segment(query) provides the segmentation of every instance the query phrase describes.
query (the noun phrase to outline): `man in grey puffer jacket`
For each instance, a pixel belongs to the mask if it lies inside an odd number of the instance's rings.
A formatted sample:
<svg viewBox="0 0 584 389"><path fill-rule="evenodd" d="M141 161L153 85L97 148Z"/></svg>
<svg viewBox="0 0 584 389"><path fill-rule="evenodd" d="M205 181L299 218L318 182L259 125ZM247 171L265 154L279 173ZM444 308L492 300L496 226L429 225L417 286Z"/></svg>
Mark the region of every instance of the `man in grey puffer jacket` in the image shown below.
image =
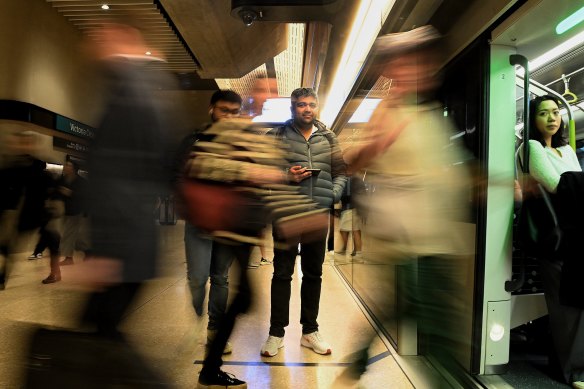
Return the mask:
<svg viewBox="0 0 584 389"><path fill-rule="evenodd" d="M322 208L329 208L340 199L346 183L345 168L341 150L336 135L315 119L318 112L318 98L314 90L307 88L300 88L293 91L291 97L292 119L286 122L284 126L272 129L267 133L279 139L287 147L288 177L291 184L299 185L301 193L308 195ZM261 350L262 355L268 357L275 356L283 345L285 328L289 323L289 306L292 280L298 243L301 243L301 267L303 276L301 290L301 316L302 332L301 345L310 348L317 353L325 355L332 353L331 346L323 340L318 330L317 320L321 290L322 276L322 266L324 261L327 232L325 228L320 234L301 234L295 242L288 241L286 249L278 248L279 237L274 233L274 272L271 287L271 315L269 336Z"/></svg>

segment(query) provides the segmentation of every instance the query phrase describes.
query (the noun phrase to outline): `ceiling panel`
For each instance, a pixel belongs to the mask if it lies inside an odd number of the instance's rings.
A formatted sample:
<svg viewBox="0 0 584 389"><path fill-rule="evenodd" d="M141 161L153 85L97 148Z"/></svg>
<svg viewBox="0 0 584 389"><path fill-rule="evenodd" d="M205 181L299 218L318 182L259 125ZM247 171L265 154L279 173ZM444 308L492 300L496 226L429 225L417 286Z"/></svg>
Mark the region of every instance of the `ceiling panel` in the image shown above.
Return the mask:
<svg viewBox="0 0 584 389"><path fill-rule="evenodd" d="M87 0L46 0L64 17L66 18L81 31L94 39L99 40L100 33L93 28L113 21L116 17L123 16L129 13L139 22L150 52L166 59L155 67L176 72L194 72L197 68L197 63L176 33L164 14L152 0L109 0L105 1ZM110 8L106 10L101 8L105 2Z"/></svg>

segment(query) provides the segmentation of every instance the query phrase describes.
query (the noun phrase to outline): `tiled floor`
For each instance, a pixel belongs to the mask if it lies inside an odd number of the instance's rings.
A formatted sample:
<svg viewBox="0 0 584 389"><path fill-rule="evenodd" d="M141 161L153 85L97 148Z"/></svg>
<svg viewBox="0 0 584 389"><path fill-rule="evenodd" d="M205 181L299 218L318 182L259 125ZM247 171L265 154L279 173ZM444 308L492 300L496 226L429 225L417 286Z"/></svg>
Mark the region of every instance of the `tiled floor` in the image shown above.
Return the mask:
<svg viewBox="0 0 584 389"><path fill-rule="evenodd" d="M224 369L247 381L249 388L265 389L311 388L337 388L333 381L343 370L348 360L347 356L358 349L366 339L375 335L374 329L358 305L335 268L327 260L324 269L319 322L323 336L332 344L333 352L331 356L322 356L300 346L301 327L299 323L299 276L295 274L293 282L290 321L285 340L285 347L273 358L260 357L259 349L268 334L269 320L269 299L272 265L248 270L255 290L256 301L250 312L240 317L231 338L234 348L233 353L225 358ZM162 245L159 277L148 282L124 323L123 330L138 350L180 388L195 388L204 353L206 317L197 318L190 304L190 296L186 283L181 224L161 227ZM71 282L68 276L82 260L76 257L77 265L63 268L63 282L43 286L40 281L48 274L48 258L31 261L27 260L28 251L14 256L14 266L5 291L0 291L0 388L21 388L22 358L26 349L30 329L36 325L74 327L73 317L83 300L83 292ZM380 338L376 337L372 355L379 357L363 378L360 387L371 389L392 388L401 389L412 388L413 378L408 379L392 354ZM258 260L259 252L256 248L253 259ZM271 251L268 245L268 252L271 259Z"/></svg>

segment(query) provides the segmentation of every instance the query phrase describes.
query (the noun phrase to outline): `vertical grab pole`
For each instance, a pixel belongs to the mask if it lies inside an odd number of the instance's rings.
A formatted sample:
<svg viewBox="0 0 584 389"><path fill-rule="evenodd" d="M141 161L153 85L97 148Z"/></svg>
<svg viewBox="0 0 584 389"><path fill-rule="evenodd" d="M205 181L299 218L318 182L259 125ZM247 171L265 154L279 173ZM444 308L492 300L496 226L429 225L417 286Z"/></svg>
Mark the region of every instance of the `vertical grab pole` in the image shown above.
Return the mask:
<svg viewBox="0 0 584 389"><path fill-rule="evenodd" d="M529 76L528 61L526 57L518 54L514 54L509 57L510 64L515 66L518 65L524 68L524 75L523 79L524 85L524 93L523 102L524 110L523 117L524 121L523 132L523 145L522 172L528 175L529 171L529 101Z"/></svg>
<svg viewBox="0 0 584 389"><path fill-rule="evenodd" d="M510 64L514 66L518 65L524 68L525 73L523 78L524 84L524 96L523 101L524 105L524 109L523 143L523 156L521 165L524 180L529 171L529 91L529 74L527 58L521 55L515 54L509 57ZM505 291L510 292L517 291L524 285L526 276L525 259L525 254L521 257L519 278L505 282ZM522 182L522 187L525 188L525 182Z"/></svg>

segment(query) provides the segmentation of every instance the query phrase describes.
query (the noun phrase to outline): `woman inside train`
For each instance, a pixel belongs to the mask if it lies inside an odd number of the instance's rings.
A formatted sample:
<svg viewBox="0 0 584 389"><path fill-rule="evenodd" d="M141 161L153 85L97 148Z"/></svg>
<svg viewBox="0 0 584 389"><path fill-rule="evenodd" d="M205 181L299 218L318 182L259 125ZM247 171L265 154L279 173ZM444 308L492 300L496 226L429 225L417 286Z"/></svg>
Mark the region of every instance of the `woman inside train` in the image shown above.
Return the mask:
<svg viewBox="0 0 584 389"><path fill-rule="evenodd" d="M529 172L532 178L552 194L552 198L563 234L560 246L553 258L539 258L541 278L543 282L555 357L561 371L562 378L576 389L584 389L584 302L573 279L573 266L583 266L576 263L578 242L582 240L584 229L571 221L584 209L584 195L579 202L568 200L578 198L578 193L582 194L584 179L576 153L570 146L564 136L564 125L560 111L560 103L554 96L544 95L530 100L529 139Z"/></svg>

